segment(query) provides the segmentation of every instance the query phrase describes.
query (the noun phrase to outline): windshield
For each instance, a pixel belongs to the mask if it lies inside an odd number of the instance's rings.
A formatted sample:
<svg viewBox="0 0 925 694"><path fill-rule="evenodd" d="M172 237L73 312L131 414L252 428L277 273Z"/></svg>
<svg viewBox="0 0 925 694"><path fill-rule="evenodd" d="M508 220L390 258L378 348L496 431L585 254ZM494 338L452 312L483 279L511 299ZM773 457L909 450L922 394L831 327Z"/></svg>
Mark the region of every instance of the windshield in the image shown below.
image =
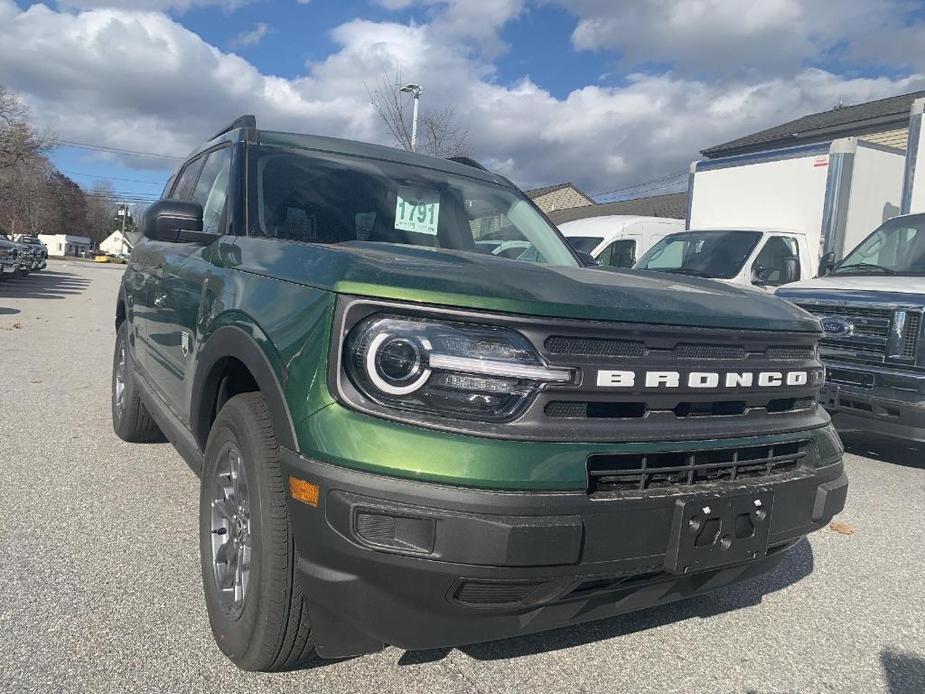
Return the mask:
<svg viewBox="0 0 925 694"><path fill-rule="evenodd" d="M738 230L718 230L714 231L693 231L681 232L667 236L650 249L635 265L633 269L652 270L704 277L730 279L737 275L762 236L761 232Z"/></svg>
<svg viewBox="0 0 925 694"><path fill-rule="evenodd" d="M257 161L257 204L260 233L271 237L313 243L331 244L360 241L442 248L546 264L576 267L579 263L558 234L520 191L461 175L388 161L262 146Z"/></svg>
<svg viewBox="0 0 925 694"><path fill-rule="evenodd" d="M890 219L875 231L838 264L831 274L903 274L912 275L925 274L925 214Z"/></svg>
<svg viewBox="0 0 925 694"><path fill-rule="evenodd" d="M590 253L603 241L603 237L570 236L566 236L566 240L577 250L586 253Z"/></svg>

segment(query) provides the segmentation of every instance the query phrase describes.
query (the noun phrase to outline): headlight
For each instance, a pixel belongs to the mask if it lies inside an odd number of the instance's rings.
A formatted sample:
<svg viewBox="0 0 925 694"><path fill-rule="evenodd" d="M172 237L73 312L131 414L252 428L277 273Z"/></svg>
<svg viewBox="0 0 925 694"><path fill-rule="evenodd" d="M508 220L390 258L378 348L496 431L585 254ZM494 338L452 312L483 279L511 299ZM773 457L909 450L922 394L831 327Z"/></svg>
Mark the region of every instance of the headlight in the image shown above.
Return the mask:
<svg viewBox="0 0 925 694"><path fill-rule="evenodd" d="M344 344L344 365L350 381L361 394L382 406L446 417L494 422L507 420L517 415L535 393L547 383L566 383L573 379L572 370L550 368L544 365L529 342L523 335L507 328L397 316L376 314L363 320L349 331Z"/></svg>

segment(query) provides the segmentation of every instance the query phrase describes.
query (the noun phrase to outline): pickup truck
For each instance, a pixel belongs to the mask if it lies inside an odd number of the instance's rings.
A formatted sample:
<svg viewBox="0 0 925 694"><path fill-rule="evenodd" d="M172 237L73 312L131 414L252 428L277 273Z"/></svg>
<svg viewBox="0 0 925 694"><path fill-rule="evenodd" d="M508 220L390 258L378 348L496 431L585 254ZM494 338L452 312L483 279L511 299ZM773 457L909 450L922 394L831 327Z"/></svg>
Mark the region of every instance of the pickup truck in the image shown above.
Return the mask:
<svg viewBox="0 0 925 694"><path fill-rule="evenodd" d="M839 429L871 432L912 441L925 442L925 294L925 213L893 217L876 229L825 276L789 285L777 290L777 294L819 317L825 333L820 345L822 358L827 368L827 377L822 399Z"/></svg>
<svg viewBox="0 0 925 694"><path fill-rule="evenodd" d="M9 277L15 276L19 274L19 249L17 245L7 240L4 236L0 235L0 281Z"/></svg>
<svg viewBox="0 0 925 694"><path fill-rule="evenodd" d="M0 240L13 246L17 251L16 256L17 264L16 271L19 276L25 276L33 272L44 268L46 264L40 250L31 245L17 241L13 241L8 235L0 232Z"/></svg>
<svg viewBox="0 0 925 694"><path fill-rule="evenodd" d="M253 116L243 116L194 151L169 181L163 197L148 209L116 300L111 402L114 431L127 442L169 440L200 477L200 555L206 606L218 647L242 669L288 669L310 657L350 657L384 648L429 649L508 637L609 617L716 589L762 574L786 560L788 550L843 509L847 490L840 439L817 400L824 373L817 354L820 321L774 296L695 278L589 268L523 192L471 160L451 161L369 144L258 129ZM513 259L494 253L497 237L531 247Z"/></svg>

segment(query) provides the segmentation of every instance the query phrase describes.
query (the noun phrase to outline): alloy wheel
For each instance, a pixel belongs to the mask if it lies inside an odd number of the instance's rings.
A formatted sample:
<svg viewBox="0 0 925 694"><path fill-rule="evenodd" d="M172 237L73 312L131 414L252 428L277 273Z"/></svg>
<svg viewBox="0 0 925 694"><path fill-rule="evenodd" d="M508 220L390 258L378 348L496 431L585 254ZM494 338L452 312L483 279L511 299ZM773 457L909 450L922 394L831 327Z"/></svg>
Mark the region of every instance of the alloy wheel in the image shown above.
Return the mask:
<svg viewBox="0 0 925 694"><path fill-rule="evenodd" d="M233 617L238 617L243 609L250 577L252 545L247 481L241 452L236 445L229 443L221 451L212 484L211 521L211 541L214 576L223 607Z"/></svg>

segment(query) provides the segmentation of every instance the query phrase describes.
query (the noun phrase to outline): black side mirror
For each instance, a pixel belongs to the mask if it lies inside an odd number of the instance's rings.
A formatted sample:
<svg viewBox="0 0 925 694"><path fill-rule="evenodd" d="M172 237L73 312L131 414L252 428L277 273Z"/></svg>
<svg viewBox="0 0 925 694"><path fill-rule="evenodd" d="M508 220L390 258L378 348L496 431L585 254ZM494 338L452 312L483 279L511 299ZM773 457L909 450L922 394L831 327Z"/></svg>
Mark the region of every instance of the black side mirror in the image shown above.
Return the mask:
<svg viewBox="0 0 925 694"><path fill-rule="evenodd" d="M824 276L830 274L836 263L836 256L833 251L829 251L822 256L819 266L819 276Z"/></svg>
<svg viewBox="0 0 925 694"><path fill-rule="evenodd" d="M600 265L600 262L596 259L589 253L583 251L575 250L576 255L580 258L584 266L591 267Z"/></svg>
<svg viewBox="0 0 925 694"><path fill-rule="evenodd" d="M160 200L152 205L145 213L142 227L143 235L149 239L170 242L190 242L207 243L214 240L217 236L202 231L203 225L203 210L201 205L192 201L170 200Z"/></svg>

